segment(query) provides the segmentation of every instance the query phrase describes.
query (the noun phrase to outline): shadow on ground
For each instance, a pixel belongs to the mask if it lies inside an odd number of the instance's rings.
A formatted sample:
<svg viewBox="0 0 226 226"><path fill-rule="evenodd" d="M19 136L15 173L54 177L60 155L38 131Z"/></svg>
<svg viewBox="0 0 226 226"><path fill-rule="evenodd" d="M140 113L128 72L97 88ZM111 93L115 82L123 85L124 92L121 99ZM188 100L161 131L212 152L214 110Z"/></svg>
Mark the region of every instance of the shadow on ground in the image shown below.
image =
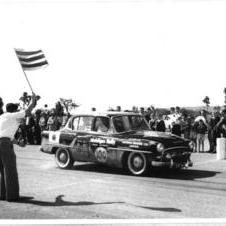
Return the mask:
<svg viewBox="0 0 226 226"><path fill-rule="evenodd" d="M106 166L101 164L93 163L79 163L79 165L76 165L76 162L72 169L73 170L86 171L91 172L97 172L109 174L124 175L129 175L127 171L123 169L111 167Z"/></svg>
<svg viewBox="0 0 226 226"><path fill-rule="evenodd" d="M215 175L221 173L217 171L211 171L192 169L193 168L187 169L174 170L172 169L167 169L161 168L163 169L154 169L151 174L152 177L169 179L188 180L192 180L202 178L214 177Z"/></svg>
<svg viewBox="0 0 226 226"><path fill-rule="evenodd" d="M34 197L23 196L17 201L18 203L31 204L41 206L64 206L84 206L95 205L114 204L126 204L125 202L95 202L85 201L75 202L67 201L63 200L64 195L60 195L56 197L54 202L44 201L34 200ZM128 205L132 206L149 210L159 211L170 212L181 212L181 210L179 209L174 208L158 207L140 206L132 204L127 204Z"/></svg>
<svg viewBox="0 0 226 226"><path fill-rule="evenodd" d="M192 169L193 168L176 170L167 168L152 168L148 174L142 177L152 177L170 179L171 179L192 180L202 178L214 177L217 174L222 172L215 171L211 171ZM130 175L127 171L123 169L113 168L98 164L92 163L87 163L81 164L77 165L76 165L71 169L74 170L98 172L107 174L124 175Z"/></svg>
<svg viewBox="0 0 226 226"><path fill-rule="evenodd" d="M81 206L96 205L107 204L124 203L122 202L99 202L101 203L95 202L84 201L76 202L66 201L62 199L64 196L65 195L60 195L56 197L54 202L44 201L34 200L34 198L32 197L22 196L17 202L21 203L32 204L40 206Z"/></svg>
<svg viewBox="0 0 226 226"><path fill-rule="evenodd" d="M169 212L183 212L179 209L175 208L172 208L168 207L170 208L162 207L154 207L140 206L136 206L138 207L150 210L158 211Z"/></svg>

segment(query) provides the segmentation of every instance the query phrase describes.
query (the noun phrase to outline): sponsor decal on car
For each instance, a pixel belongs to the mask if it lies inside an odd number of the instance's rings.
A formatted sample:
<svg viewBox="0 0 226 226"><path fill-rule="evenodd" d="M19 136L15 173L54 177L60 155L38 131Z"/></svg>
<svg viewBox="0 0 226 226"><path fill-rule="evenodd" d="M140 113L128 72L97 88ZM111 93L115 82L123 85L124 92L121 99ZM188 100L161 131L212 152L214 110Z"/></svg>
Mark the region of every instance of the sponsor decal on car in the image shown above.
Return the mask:
<svg viewBox="0 0 226 226"><path fill-rule="evenodd" d="M101 147L97 147L95 151L95 156L99 162L105 163L107 160L107 150L105 148Z"/></svg>
<svg viewBox="0 0 226 226"><path fill-rule="evenodd" d="M91 143L100 144L104 144L115 145L115 143L116 143L114 139L110 138L105 139L99 138L91 138L90 141Z"/></svg>
<svg viewBox="0 0 226 226"><path fill-rule="evenodd" d="M91 143L104 144L107 142L103 139L99 138L91 138L90 141Z"/></svg>
<svg viewBox="0 0 226 226"><path fill-rule="evenodd" d="M52 143L59 143L60 136L60 132L56 131L58 132L50 131L49 134L49 142Z"/></svg>
<svg viewBox="0 0 226 226"><path fill-rule="evenodd" d="M124 144L136 146L142 146L143 144L144 143L139 141L133 140L126 140L122 142Z"/></svg>
<svg viewBox="0 0 226 226"><path fill-rule="evenodd" d="M116 141L113 139L108 139L107 138L106 143L111 145L115 145Z"/></svg>

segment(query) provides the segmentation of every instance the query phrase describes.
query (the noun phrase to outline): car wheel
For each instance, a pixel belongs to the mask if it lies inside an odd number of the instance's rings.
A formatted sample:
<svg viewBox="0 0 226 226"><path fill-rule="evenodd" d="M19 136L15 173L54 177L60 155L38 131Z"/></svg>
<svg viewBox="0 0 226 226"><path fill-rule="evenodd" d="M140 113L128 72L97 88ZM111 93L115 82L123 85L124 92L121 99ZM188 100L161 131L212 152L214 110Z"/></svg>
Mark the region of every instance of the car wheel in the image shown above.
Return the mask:
<svg viewBox="0 0 226 226"><path fill-rule="evenodd" d="M55 159L58 166L63 169L68 169L72 167L73 166L73 162L70 155L68 150L67 149L59 148L58 148L55 154Z"/></svg>
<svg viewBox="0 0 226 226"><path fill-rule="evenodd" d="M148 169L148 162L146 157L143 153L131 152L128 156L127 162L127 166L130 173L137 176L142 175L146 173Z"/></svg>

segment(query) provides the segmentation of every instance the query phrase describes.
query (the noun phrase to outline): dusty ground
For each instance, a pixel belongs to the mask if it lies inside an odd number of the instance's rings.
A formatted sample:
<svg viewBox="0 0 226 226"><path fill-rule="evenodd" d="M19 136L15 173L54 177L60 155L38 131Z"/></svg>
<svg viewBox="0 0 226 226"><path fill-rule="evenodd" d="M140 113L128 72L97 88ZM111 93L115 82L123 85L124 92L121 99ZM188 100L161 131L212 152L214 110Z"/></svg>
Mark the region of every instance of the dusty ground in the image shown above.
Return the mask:
<svg viewBox="0 0 226 226"><path fill-rule="evenodd" d="M192 168L186 169L179 172L175 172L168 170L157 170L148 177L139 177L131 176L120 170L116 169L112 169L94 164L82 163L76 164L72 170L62 170L57 168L54 161L54 156L40 152L38 146L28 146L25 148L16 148L21 194L25 199L18 203L9 203L5 201L0 201L0 219L7 219L97 219L104 220L113 219L126 219L135 222L135 219L159 219L160 221L166 219L195 219L202 218L207 220L210 218L226 218L226 160L216 160L215 154L199 153L193 153L192 158L194 165Z"/></svg>

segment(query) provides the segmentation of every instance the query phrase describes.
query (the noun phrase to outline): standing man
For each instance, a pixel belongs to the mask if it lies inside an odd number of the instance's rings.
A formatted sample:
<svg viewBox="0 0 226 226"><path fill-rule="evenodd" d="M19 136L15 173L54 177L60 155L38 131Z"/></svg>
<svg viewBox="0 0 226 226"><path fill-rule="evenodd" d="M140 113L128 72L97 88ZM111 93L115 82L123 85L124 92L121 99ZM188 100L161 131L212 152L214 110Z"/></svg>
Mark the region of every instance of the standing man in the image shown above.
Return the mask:
<svg viewBox="0 0 226 226"><path fill-rule="evenodd" d="M157 118L155 122L155 131L164 132L165 132L166 128L165 123L161 114L159 113L157 113Z"/></svg>
<svg viewBox="0 0 226 226"><path fill-rule="evenodd" d="M6 112L0 116L0 200L15 201L19 201L19 185L17 169L16 162L16 156L14 150L12 141L22 119L31 114L31 112L36 105L36 96L33 92L31 100L32 100L26 110L17 111L18 105L16 104L10 103L6 105Z"/></svg>
<svg viewBox="0 0 226 226"><path fill-rule="evenodd" d="M2 98L0 96L0 114L1 116L4 112L3 111L3 106L4 104Z"/></svg>
<svg viewBox="0 0 226 226"><path fill-rule="evenodd" d="M222 116L220 120L216 125L216 129L218 134L218 137L225 137L226 139L226 109L225 109L223 110L222 111Z"/></svg>
<svg viewBox="0 0 226 226"><path fill-rule="evenodd" d="M208 133L209 147L209 151L207 152L212 153L216 153L216 141L217 137L221 137L218 135L219 133L216 128L217 123L220 121L220 117L217 112L214 112L208 120Z"/></svg>
<svg viewBox="0 0 226 226"><path fill-rule="evenodd" d="M205 139L205 135L207 131L207 127L203 120L201 119L200 119L196 126L197 138L197 150L198 154L200 152L204 152L204 145Z"/></svg>

